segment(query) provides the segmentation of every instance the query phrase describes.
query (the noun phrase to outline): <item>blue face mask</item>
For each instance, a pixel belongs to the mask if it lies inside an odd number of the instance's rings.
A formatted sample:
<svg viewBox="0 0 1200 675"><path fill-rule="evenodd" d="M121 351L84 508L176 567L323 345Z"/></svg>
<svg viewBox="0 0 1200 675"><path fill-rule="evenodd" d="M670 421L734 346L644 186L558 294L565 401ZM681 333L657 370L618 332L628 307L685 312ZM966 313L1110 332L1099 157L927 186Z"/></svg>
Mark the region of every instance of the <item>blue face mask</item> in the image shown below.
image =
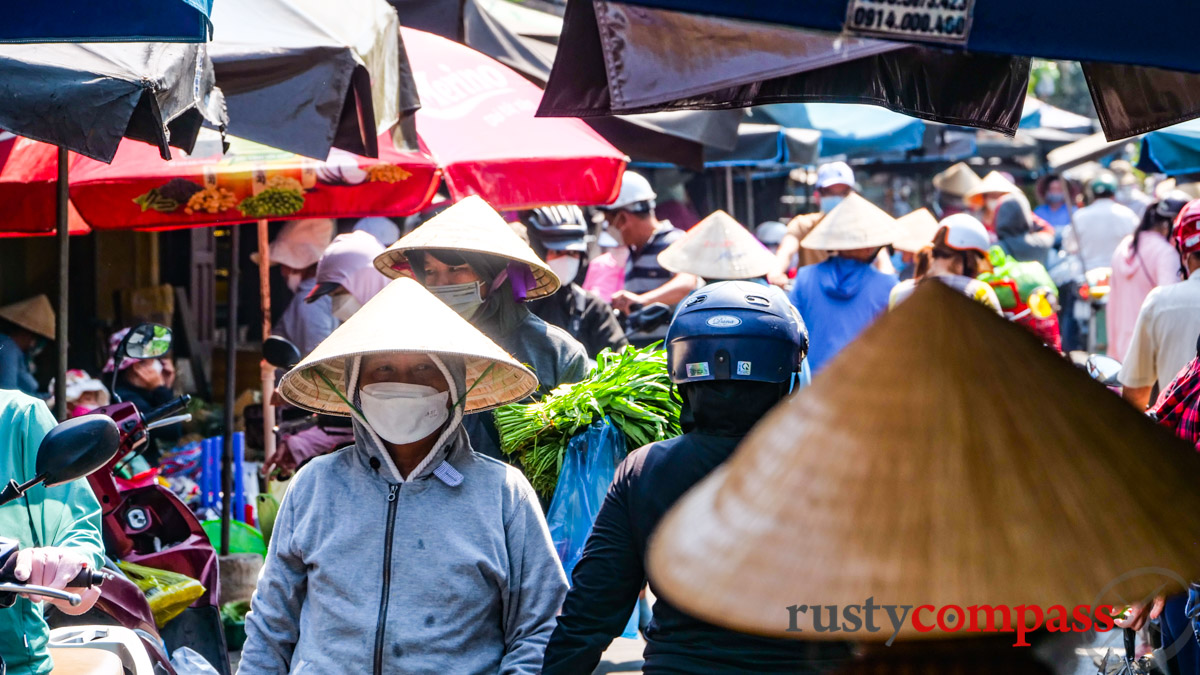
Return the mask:
<svg viewBox="0 0 1200 675"><path fill-rule="evenodd" d="M819 205L821 213L828 213L830 212L844 201L844 197L836 196L822 196Z"/></svg>
<svg viewBox="0 0 1200 675"><path fill-rule="evenodd" d="M1065 195L1058 193L1051 193L1046 195L1046 201L1048 204L1055 205L1061 204L1065 202Z"/></svg>

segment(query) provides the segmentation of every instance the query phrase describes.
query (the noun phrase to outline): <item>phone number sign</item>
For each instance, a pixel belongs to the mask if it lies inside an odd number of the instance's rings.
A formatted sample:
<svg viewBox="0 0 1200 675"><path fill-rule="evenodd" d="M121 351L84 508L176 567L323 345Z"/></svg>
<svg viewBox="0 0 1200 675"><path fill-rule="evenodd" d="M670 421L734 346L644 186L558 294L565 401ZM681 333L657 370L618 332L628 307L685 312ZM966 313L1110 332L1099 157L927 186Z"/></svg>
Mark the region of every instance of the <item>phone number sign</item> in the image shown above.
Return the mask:
<svg viewBox="0 0 1200 675"><path fill-rule="evenodd" d="M970 31L974 0L848 0L845 27L847 31L898 40L919 41L936 41L965 45Z"/></svg>

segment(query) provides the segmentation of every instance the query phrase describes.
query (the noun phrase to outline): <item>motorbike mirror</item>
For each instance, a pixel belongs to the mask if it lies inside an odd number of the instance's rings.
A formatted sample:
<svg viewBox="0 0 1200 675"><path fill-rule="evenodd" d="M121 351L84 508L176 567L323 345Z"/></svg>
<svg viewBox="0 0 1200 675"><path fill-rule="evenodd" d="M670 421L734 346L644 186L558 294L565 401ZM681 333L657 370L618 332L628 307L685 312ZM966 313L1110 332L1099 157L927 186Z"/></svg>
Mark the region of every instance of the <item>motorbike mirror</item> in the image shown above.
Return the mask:
<svg viewBox="0 0 1200 675"><path fill-rule="evenodd" d="M136 326L126 335L118 349L119 356L137 359L152 359L164 356L170 350L172 342L172 333L170 329L162 325L150 323L144 323Z"/></svg>
<svg viewBox="0 0 1200 675"><path fill-rule="evenodd" d="M1092 354L1087 358L1086 365L1086 369L1089 375L1094 379L1108 386L1121 386L1118 377L1123 365L1118 361L1108 356L1097 354Z"/></svg>
<svg viewBox="0 0 1200 675"><path fill-rule="evenodd" d="M269 336L263 343L262 350L263 358L270 364L278 368L289 369L295 366L302 359L302 355L298 347L288 340L278 336Z"/></svg>
<svg viewBox="0 0 1200 675"><path fill-rule="evenodd" d="M115 421L104 415L92 414L78 417L59 424L44 437L38 449L36 461L36 473L49 488L84 477L108 463L117 453L119 446L119 434Z"/></svg>

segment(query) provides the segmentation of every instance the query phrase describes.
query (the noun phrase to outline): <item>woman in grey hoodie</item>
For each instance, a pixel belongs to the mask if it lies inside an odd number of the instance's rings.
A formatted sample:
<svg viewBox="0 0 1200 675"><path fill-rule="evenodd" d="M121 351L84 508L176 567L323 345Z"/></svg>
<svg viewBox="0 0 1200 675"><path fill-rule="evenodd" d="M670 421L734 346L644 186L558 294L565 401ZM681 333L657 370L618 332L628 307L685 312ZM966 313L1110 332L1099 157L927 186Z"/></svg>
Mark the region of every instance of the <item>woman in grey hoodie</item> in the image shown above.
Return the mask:
<svg viewBox="0 0 1200 675"><path fill-rule="evenodd" d="M463 413L486 409L527 396L538 384L530 372L411 279L393 281L283 379L280 392L289 402L319 412L352 416L356 445L315 459L296 474L280 508L265 565L247 617L247 638L239 673L537 673L567 585L534 492L517 469L473 452L461 423Z"/></svg>

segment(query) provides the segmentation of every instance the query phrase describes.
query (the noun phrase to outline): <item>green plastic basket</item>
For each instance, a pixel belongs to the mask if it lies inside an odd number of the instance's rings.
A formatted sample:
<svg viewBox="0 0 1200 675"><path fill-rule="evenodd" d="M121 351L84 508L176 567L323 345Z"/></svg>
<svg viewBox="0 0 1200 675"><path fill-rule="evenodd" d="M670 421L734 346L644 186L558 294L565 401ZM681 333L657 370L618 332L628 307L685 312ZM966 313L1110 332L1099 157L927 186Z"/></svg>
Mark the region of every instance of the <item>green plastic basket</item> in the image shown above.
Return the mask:
<svg viewBox="0 0 1200 675"><path fill-rule="evenodd" d="M239 521L230 521L230 553L255 553L265 557L267 550L262 534L254 527ZM221 520L209 520L201 523L203 528L214 548L220 550L221 532Z"/></svg>

